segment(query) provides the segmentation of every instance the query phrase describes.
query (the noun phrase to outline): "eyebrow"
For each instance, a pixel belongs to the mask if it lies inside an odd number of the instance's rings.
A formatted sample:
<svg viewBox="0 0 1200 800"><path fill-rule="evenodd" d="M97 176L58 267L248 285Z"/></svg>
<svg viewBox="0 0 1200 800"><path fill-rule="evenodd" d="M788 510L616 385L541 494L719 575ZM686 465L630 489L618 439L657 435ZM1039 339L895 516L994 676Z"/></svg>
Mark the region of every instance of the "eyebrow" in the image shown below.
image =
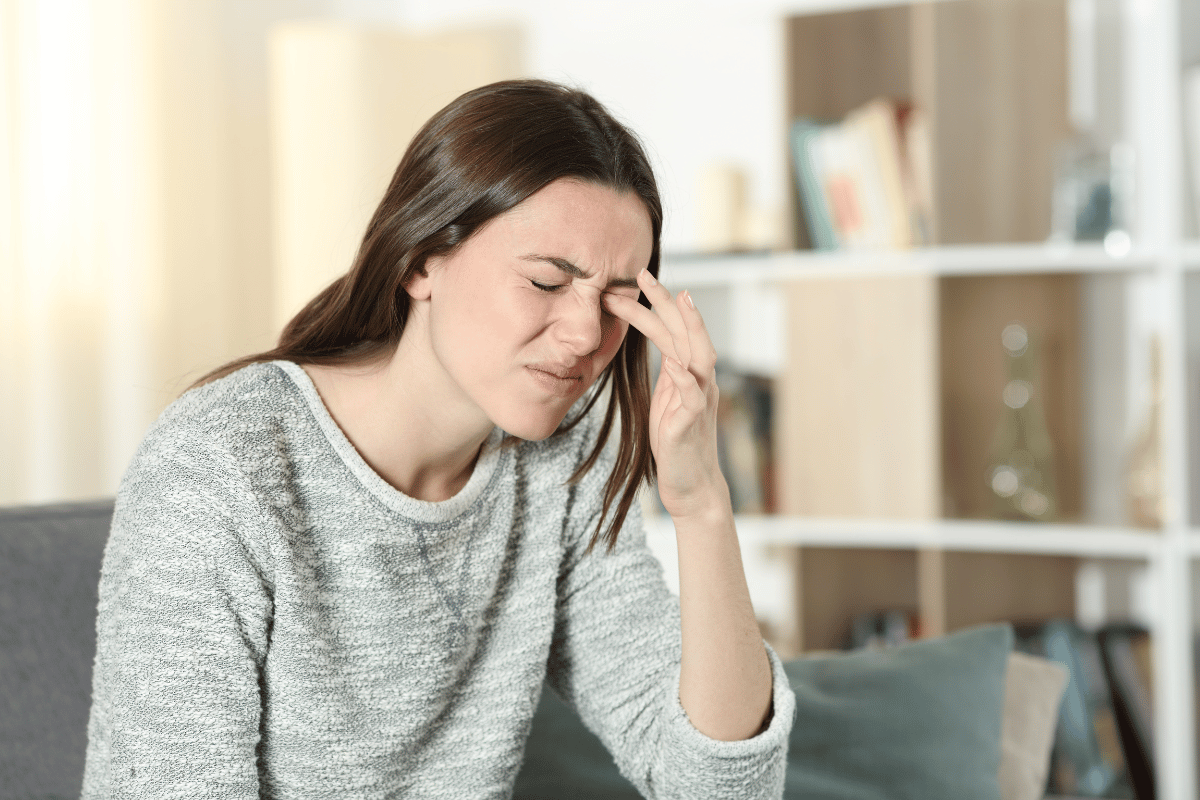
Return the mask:
<svg viewBox="0 0 1200 800"><path fill-rule="evenodd" d="M567 260L562 258L537 254L529 254L519 257L523 260L549 263L568 275L577 278L587 278L592 277L579 267ZM616 278L609 281L607 288L619 287L641 289L635 278Z"/></svg>

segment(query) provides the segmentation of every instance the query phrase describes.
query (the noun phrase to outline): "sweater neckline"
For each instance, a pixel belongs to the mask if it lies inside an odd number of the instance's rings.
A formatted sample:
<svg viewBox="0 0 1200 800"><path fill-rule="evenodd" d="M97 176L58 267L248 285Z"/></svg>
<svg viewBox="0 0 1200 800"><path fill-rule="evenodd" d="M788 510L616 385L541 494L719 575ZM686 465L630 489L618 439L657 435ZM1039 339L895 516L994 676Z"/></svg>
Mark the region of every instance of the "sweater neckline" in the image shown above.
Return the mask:
<svg viewBox="0 0 1200 800"><path fill-rule="evenodd" d="M313 417L338 457L358 479L368 491L390 509L413 520L429 523L447 522L467 511L482 494L496 472L502 452L503 431L495 426L485 441L467 483L452 497L442 501L426 501L411 497L390 484L367 464L330 414L309 375L296 363L283 360L269 362L286 374L299 391Z"/></svg>

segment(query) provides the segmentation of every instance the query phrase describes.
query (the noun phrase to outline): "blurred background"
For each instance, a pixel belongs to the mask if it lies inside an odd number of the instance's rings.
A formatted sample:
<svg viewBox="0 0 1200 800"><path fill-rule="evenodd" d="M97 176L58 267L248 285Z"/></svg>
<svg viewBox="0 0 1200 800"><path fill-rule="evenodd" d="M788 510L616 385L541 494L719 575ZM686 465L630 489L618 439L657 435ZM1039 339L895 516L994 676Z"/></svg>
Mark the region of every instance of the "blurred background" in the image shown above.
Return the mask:
<svg viewBox="0 0 1200 800"><path fill-rule="evenodd" d="M1024 646L1036 651L1050 621L1070 622L1078 651L1127 665L1126 701L1115 688L1098 714L1128 705L1121 748L1102 751L1094 731L1087 751L1110 779L1088 796L1149 797L1156 769L1163 797L1195 796L1194 623L1199 614L1200 338L1200 0L957 0L909 4L880 0L620 0L574 3L522 0L0 0L0 506L110 497L148 425L196 378L229 359L270 347L285 320L348 266L364 226L416 127L461 91L499 79L532 75L587 89L644 138L666 207L664 280L695 295L722 356L721 452L737 510L748 576L764 632L781 653L902 641L1000 619L1022 624ZM651 539L673 581L671 529L647 495ZM1087 793L1062 777L1058 790Z"/></svg>
<svg viewBox="0 0 1200 800"><path fill-rule="evenodd" d="M750 3L361 2L204 0L158 1L6 0L0 6L0 281L0 323L5 343L0 388L0 503L31 502L109 495L148 424L191 380L230 357L267 347L297 303L347 267L356 240L416 126L460 92L495 79L543 76L587 88L629 122L648 143L667 199L667 248L691 250L696 233L690 193L700 166L717 159L735 160L755 175L754 195L762 205L779 204L787 182L778 103L780 38L775 10ZM288 226L304 228L309 213L326 223L313 241L289 239Z"/></svg>

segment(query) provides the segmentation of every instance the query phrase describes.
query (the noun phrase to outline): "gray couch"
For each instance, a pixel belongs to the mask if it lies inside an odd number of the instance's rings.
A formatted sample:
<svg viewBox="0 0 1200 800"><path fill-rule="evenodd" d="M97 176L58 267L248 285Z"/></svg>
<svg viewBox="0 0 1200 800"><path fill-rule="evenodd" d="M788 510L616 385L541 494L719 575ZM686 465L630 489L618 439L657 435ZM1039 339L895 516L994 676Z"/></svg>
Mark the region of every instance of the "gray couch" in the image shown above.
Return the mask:
<svg viewBox="0 0 1200 800"><path fill-rule="evenodd" d="M112 501L0 510L0 798L78 798L81 786L91 692L91 675L95 649L95 620L99 571L113 507Z"/></svg>
<svg viewBox="0 0 1200 800"><path fill-rule="evenodd" d="M95 644L95 622L99 574L113 509L112 501L0 509L0 800L47 800L79 797L84 766ZM548 692L539 710L538 737L551 746L533 744L515 791L518 798L554 798L565 792L575 798L637 798L637 792L619 776L601 743L580 726L563 703ZM561 746L569 738L571 747Z"/></svg>
<svg viewBox="0 0 1200 800"><path fill-rule="evenodd" d="M1066 675L1052 664L1012 661L1010 628L995 625L884 652L802 658L785 665L797 695L797 723L792 732L784 797L850 800L886 795L907 800L995 799L1026 800L1042 796L1056 709ZM111 502L0 509L0 800L45 800L80 796L93 663L98 579L113 507ZM637 798L637 792L618 773L604 747L551 692L543 693L514 791L514 800L550 800L554 798Z"/></svg>

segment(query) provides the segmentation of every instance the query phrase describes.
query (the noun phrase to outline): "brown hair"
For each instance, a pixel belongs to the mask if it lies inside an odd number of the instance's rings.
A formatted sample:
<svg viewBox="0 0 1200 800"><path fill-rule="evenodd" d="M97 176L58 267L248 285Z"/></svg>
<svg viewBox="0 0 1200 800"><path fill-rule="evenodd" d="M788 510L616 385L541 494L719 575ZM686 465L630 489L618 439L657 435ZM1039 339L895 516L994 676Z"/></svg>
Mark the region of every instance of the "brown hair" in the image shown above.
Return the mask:
<svg viewBox="0 0 1200 800"><path fill-rule="evenodd" d="M640 196L652 222L653 247L647 269L658 276L663 210L649 162L636 137L587 93L545 81L521 80L496 83L465 93L429 119L410 144L368 226L350 270L311 300L285 327L275 349L237 359L202 377L197 387L253 363L282 359L302 364L339 365L370 361L395 348L404 330L410 303L405 286L430 258L449 255L491 219L507 211L556 179L573 178ZM645 336L631 326L616 355L597 381L581 414L559 427L560 434L578 423L612 381L612 389L594 450L569 479L574 484L594 466L620 414L620 440L614 467L605 484L601 516L589 543L589 550L602 537L611 551L641 482L654 479L655 465L649 446L650 384Z"/></svg>

